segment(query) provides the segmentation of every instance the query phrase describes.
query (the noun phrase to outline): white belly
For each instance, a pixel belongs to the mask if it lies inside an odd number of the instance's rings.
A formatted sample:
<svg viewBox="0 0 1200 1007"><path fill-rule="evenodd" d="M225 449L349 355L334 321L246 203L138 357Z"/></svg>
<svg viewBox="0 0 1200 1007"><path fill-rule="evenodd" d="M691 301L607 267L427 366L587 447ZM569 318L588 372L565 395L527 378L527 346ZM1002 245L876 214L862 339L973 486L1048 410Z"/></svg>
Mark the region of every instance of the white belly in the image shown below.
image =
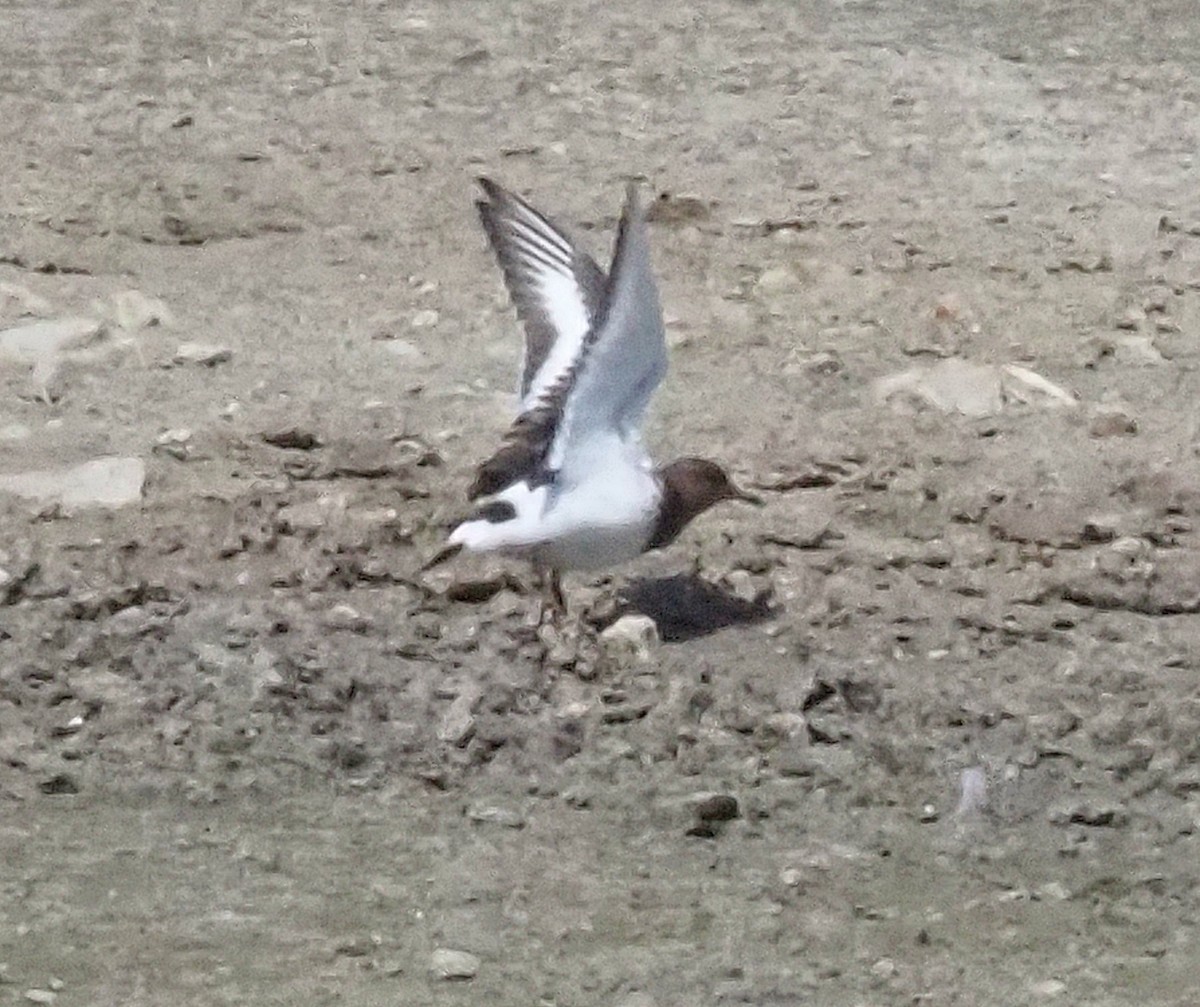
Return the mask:
<svg viewBox="0 0 1200 1007"><path fill-rule="evenodd" d="M493 524L479 519L459 526L449 540L475 551L495 551L523 558L559 570L592 570L625 562L639 555L649 540L657 519L660 492L658 483L649 467L640 464L605 470L608 477L589 480L557 494L546 485L531 491L524 483L504 491L497 498L512 504L516 512L515 518Z"/></svg>
<svg viewBox="0 0 1200 1007"><path fill-rule="evenodd" d="M626 562L641 554L652 532L653 518L646 519L641 516L618 523L599 521L574 527L552 540L535 546L529 553L539 564L560 570L594 570Z"/></svg>

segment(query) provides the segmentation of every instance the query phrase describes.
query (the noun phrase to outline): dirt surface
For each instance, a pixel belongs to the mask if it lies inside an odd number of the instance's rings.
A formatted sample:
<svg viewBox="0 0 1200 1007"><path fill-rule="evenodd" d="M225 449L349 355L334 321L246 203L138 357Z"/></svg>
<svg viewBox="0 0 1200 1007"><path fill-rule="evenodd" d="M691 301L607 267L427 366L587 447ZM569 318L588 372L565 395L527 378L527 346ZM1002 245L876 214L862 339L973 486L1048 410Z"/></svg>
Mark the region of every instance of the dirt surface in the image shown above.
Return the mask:
<svg viewBox="0 0 1200 1007"><path fill-rule="evenodd" d="M643 1007L701 1004L1194 1004L1200 955L1200 571L1197 454L1200 215L1195 158L1200 131L1200 24L1190 3L932 2L657 4L150 4L88 1L10 6L0 44L0 328L83 318L62 353L1 360L0 475L60 469L112 455L145 463L139 500L107 510L49 496L0 496L0 1004L478 1004ZM604 576L567 578L577 628L536 636L537 593L521 565L472 560L420 577L510 409L519 332L470 205L481 172L524 192L607 257L626 178L645 181L673 361L647 431L655 455L709 454L769 500L763 512L730 505L702 517L670 550ZM661 639L636 646L597 635L622 614L650 615Z"/></svg>

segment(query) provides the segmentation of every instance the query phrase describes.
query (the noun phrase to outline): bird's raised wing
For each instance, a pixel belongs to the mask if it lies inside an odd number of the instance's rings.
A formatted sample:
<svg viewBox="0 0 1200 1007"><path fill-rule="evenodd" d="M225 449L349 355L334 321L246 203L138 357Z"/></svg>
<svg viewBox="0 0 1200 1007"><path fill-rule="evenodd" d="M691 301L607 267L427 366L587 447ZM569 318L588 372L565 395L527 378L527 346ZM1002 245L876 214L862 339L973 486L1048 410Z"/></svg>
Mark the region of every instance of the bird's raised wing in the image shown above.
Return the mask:
<svg viewBox="0 0 1200 1007"><path fill-rule="evenodd" d="M588 475L586 458L596 458L587 445L636 438L646 406L667 369L667 356L661 310L651 267L647 232L634 189L631 185L619 225L611 272L598 296L589 282L575 288L589 290L590 327L580 338L573 358L544 382L539 378L532 384L523 409L504 438L501 449L480 465L468 495L470 499L495 494L521 480L533 487L555 480L562 470L568 483ZM530 221L523 216L522 242L528 241ZM540 253L528 257L544 266L551 258ZM526 211L541 221L546 219L522 203Z"/></svg>
<svg viewBox="0 0 1200 1007"><path fill-rule="evenodd" d="M661 307L652 269L647 229L634 186L630 184L618 231L616 246L605 293L593 326L568 377L546 466L560 473L567 484L577 481L572 465L587 465L588 439L617 437L626 442L638 436L646 407L667 369L667 352Z"/></svg>
<svg viewBox="0 0 1200 1007"><path fill-rule="evenodd" d="M487 198L476 202L480 217L505 279L506 285L526 332L519 382L520 412L527 412L575 361L604 299L608 279L594 260L579 248L565 232L527 202L488 179L478 180Z"/></svg>

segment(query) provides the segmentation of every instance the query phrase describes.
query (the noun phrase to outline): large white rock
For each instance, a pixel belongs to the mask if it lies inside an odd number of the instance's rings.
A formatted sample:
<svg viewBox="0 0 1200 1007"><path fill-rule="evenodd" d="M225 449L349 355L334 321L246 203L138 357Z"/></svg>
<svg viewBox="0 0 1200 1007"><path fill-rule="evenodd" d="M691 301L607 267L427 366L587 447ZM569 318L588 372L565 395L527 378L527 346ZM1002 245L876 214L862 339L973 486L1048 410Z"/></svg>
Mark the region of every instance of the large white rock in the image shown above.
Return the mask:
<svg viewBox="0 0 1200 1007"><path fill-rule="evenodd" d="M879 379L874 384L875 397L882 402L903 400L933 407L943 412L979 418L997 414L1008 404L1018 402L1041 407L1073 407L1078 403L1070 393L1029 369L1012 364L1001 366L980 364L956 358L949 358L927 367L917 367Z"/></svg>
<svg viewBox="0 0 1200 1007"><path fill-rule="evenodd" d="M47 502L58 502L69 508L96 506L114 509L140 500L145 474L145 466L141 459L128 457L107 457L91 460L68 468L36 470L0 476L0 491L29 499Z"/></svg>
<svg viewBox="0 0 1200 1007"><path fill-rule="evenodd" d="M32 365L34 382L44 388L54 376L60 355L67 351L83 348L101 337L104 332L104 324L93 319L75 317L34 322L0 331L0 357Z"/></svg>

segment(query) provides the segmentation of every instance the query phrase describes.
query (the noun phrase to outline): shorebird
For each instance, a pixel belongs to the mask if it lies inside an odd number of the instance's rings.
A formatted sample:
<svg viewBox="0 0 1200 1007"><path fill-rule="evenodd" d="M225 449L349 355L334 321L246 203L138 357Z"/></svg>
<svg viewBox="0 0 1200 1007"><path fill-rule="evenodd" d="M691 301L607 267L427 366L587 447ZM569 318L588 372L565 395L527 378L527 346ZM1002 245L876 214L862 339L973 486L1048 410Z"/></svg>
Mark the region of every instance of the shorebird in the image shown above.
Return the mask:
<svg viewBox="0 0 1200 1007"><path fill-rule="evenodd" d="M762 506L762 499L737 487L717 462L687 456L656 468L642 443L641 428L646 408L667 370L667 349L660 300L652 271L647 230L634 185L629 185L608 275L556 224L521 198L486 178L478 179L485 196L475 204L526 334L519 378L519 413L495 454L479 465L467 495L478 509L451 532L446 547L422 568L430 569L462 551L495 552L530 560L548 588L551 613L563 615L562 572L609 567L670 544L695 517L722 500L739 500Z"/></svg>

